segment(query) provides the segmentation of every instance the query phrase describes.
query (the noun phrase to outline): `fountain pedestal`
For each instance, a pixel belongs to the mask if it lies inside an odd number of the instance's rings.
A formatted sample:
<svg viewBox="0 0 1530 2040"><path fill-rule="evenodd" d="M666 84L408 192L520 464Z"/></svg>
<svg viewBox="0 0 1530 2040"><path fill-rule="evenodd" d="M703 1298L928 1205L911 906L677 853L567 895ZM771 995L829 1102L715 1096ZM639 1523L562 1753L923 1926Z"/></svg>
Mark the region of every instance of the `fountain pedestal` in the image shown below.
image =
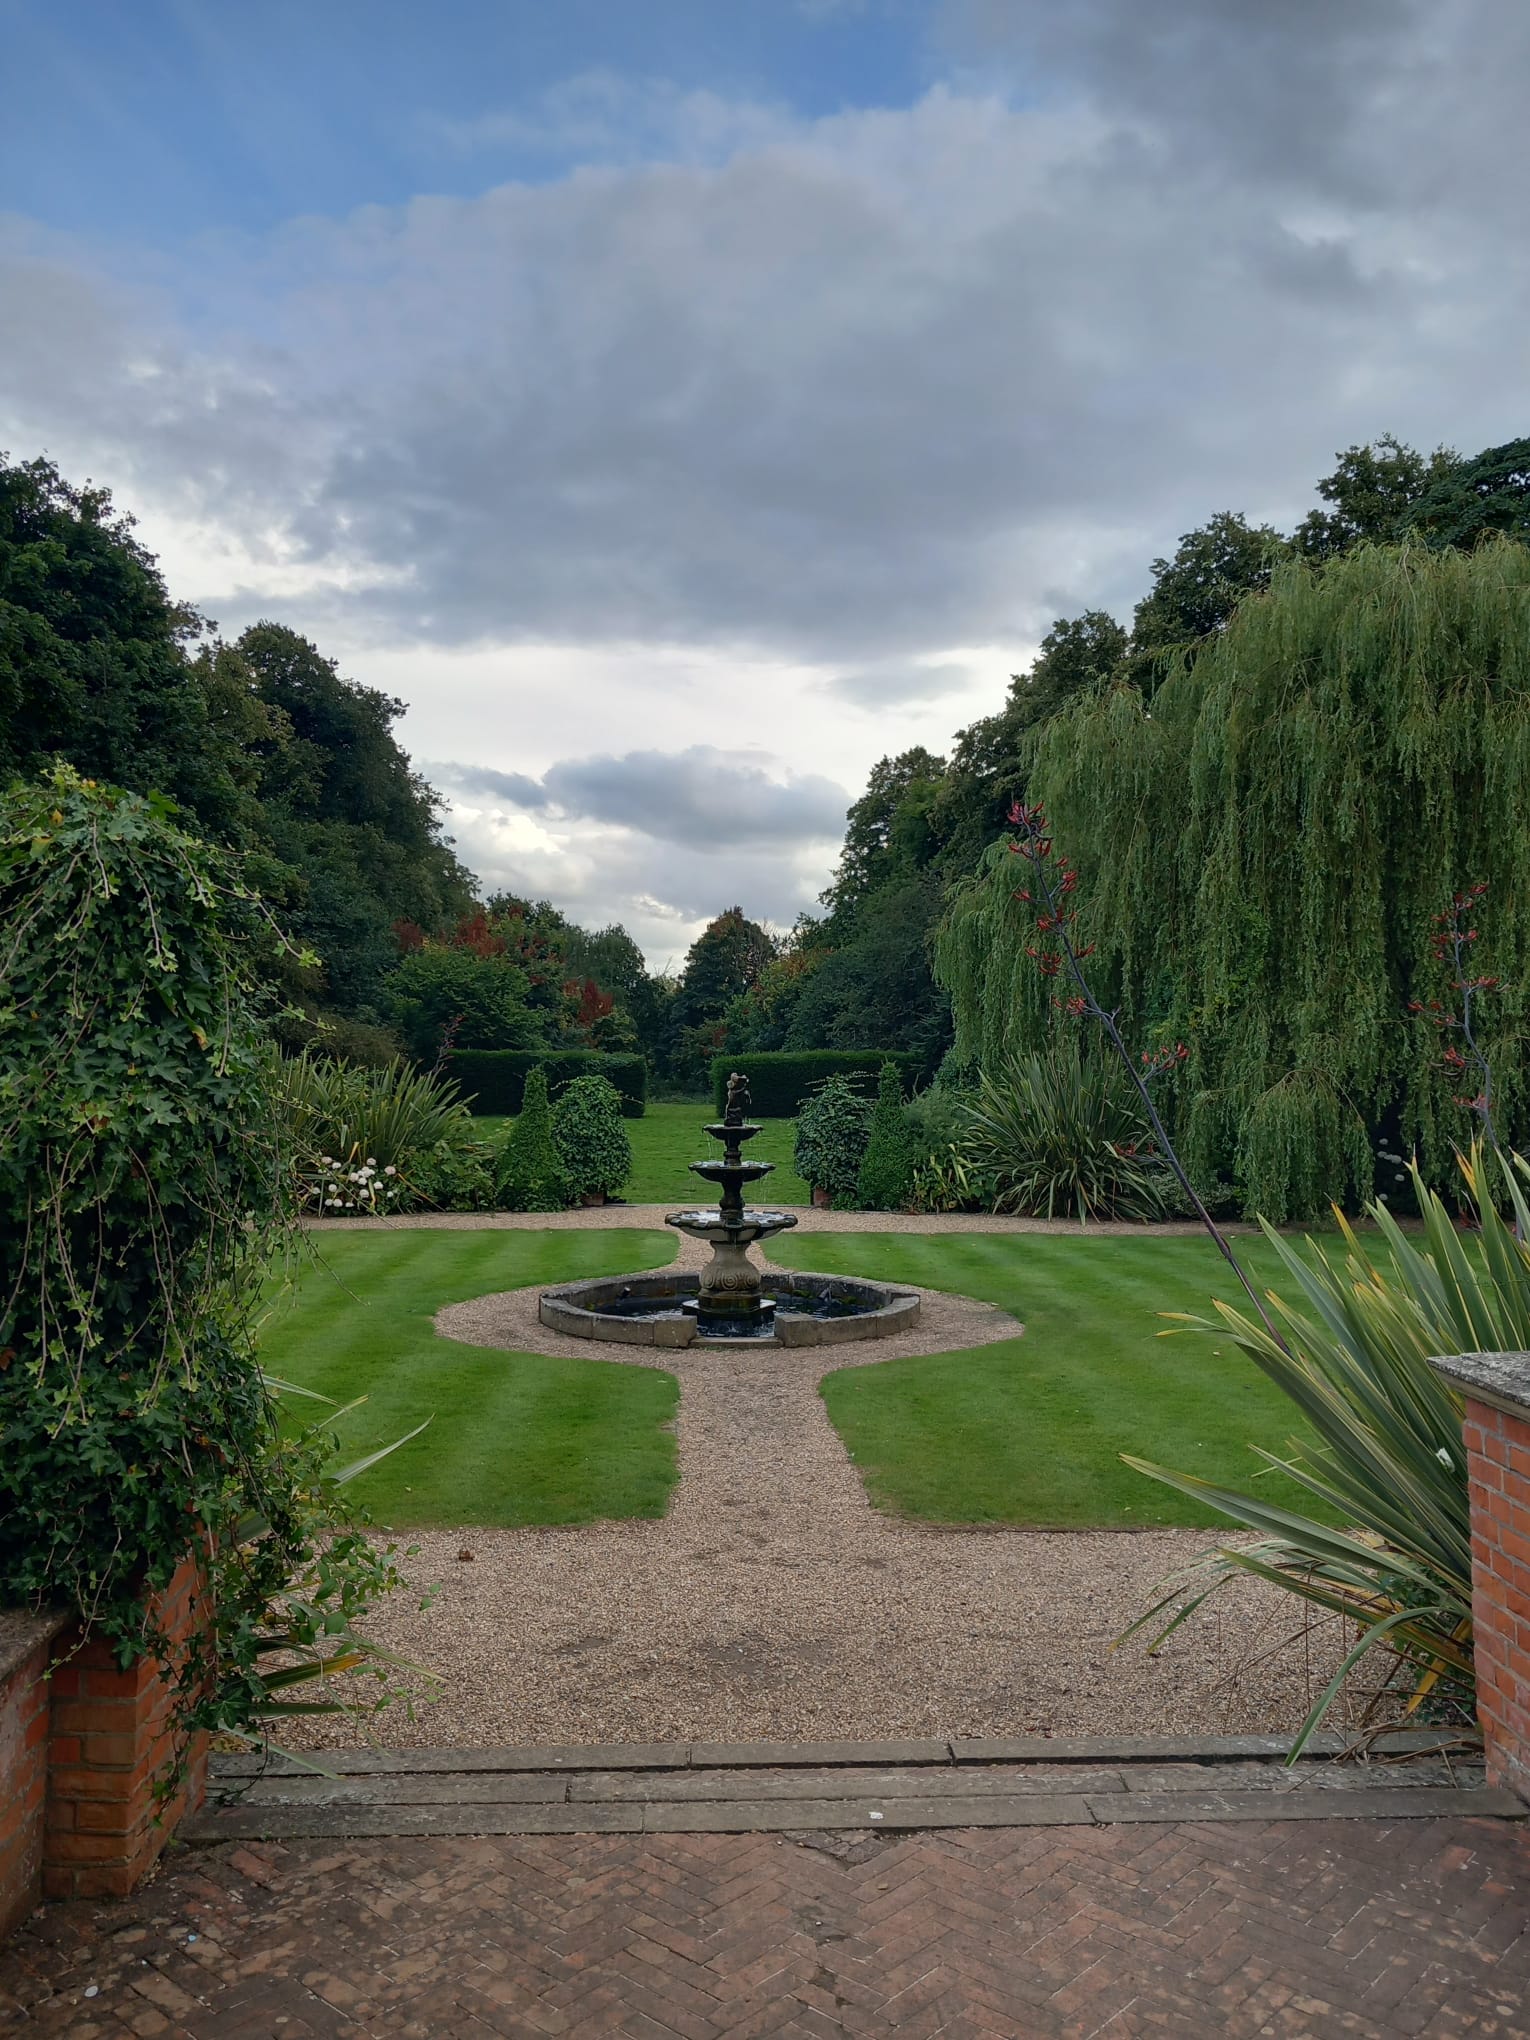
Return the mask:
<svg viewBox="0 0 1530 2040"><path fill-rule="evenodd" d="M762 1293L760 1269L748 1257L748 1246L798 1224L796 1214L745 1207L743 1187L770 1174L774 1164L744 1161L741 1147L763 1129L746 1119L748 1093L743 1077L731 1077L725 1118L704 1129L724 1146L724 1158L690 1164L693 1173L721 1187L719 1207L668 1214L666 1224L712 1245L712 1255L701 1271L699 1290L694 1306L698 1319L716 1334L735 1324L741 1335L756 1335L774 1314L775 1302Z"/></svg>

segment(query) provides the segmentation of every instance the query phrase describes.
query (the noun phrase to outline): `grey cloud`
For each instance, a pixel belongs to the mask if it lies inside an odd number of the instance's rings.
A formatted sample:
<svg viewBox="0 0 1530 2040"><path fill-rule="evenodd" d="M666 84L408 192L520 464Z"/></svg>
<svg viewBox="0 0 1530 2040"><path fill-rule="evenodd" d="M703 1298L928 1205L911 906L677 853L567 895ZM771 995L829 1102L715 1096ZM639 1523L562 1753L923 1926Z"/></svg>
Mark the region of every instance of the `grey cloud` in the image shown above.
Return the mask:
<svg viewBox="0 0 1530 2040"><path fill-rule="evenodd" d="M1229 4L1231 0L1024 0L945 0L940 27L952 52L983 63L1006 57L1031 88L1048 95L1077 90L1132 121L1182 159L1280 184L1321 187L1371 199L1380 195L1376 164L1368 152L1367 119L1411 73L1431 17L1463 16L1478 10L1457 0L1286 0L1263 6Z"/></svg>
<svg viewBox="0 0 1530 2040"><path fill-rule="evenodd" d="M844 114L698 163L583 169L560 182L301 223L261 244L198 249L183 324L96 275L85 253L20 244L0 267L0 422L11 447L87 458L98 477L210 527L236 526L267 559L329 580L303 604L305 627L375 641L713 644L842 666L841 701L872 697L860 676L958 644L1034 641L1050 620L1049 589L1125 612L1153 555L1220 507L1299 517L1337 447L1384 430L1474 448L1523 430L1521 336L1530 320L1530 274L1514 257L1527 159L1530 13L1514 0L1297 0L1256 11L1217 0L1055 0L1023 9L973 1L948 15L952 50L1029 76L1027 104L941 87L912 109ZM261 594L236 587L187 589L224 620Z"/></svg>
<svg viewBox="0 0 1530 2040"><path fill-rule="evenodd" d="M554 808L563 816L635 831L662 843L724 855L736 850L833 843L841 836L850 797L843 788L819 774L773 779L762 766L738 762L735 756L703 745L676 753L642 752L559 761L537 782L523 775L449 763L428 768L441 780L468 793L489 793L528 811Z"/></svg>
<svg viewBox="0 0 1530 2040"><path fill-rule="evenodd" d="M424 776L433 782L444 781L465 792L486 794L525 810L533 811L547 807L550 797L545 787L538 781L524 774L455 763L434 764L426 762L420 768Z"/></svg>
<svg viewBox="0 0 1530 2040"><path fill-rule="evenodd" d="M869 711L920 701L928 701L963 690L970 682L964 667L943 663L917 666L899 662L887 662L833 675L825 684L826 691L859 708Z"/></svg>
<svg viewBox="0 0 1530 2040"><path fill-rule="evenodd" d="M827 860L804 855L791 843L735 846L725 840L708 845L706 855L677 856L674 846L649 835L612 826L594 838L587 822L547 822L551 843L532 850L498 835L491 817L458 809L449 820L459 851L490 891L503 888L525 896L554 898L561 910L588 926L622 922L642 945L653 969L677 965L705 922L730 905L741 902L751 916L781 927L789 926L801 910L812 905L825 881Z"/></svg>

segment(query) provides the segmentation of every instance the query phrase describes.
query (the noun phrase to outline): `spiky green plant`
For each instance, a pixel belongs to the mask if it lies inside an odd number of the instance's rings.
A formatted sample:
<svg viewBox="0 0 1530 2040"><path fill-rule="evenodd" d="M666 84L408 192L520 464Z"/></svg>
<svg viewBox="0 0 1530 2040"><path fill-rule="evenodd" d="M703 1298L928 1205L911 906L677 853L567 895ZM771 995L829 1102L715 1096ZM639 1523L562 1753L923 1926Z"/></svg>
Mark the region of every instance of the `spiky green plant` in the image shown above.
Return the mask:
<svg viewBox="0 0 1530 2040"><path fill-rule="evenodd" d="M1196 1560L1126 1634L1167 1617L1157 1643L1231 1578L1250 1573L1360 1625L1363 1633L1313 1707L1291 1752L1298 1755L1360 1657L1385 1644L1411 1667L1415 1681L1411 1707L1440 1690L1469 1713L1473 1694L1470 1511L1460 1397L1429 1364L1430 1356L1489 1350L1530 1350L1530 1208L1524 1195L1525 1161L1487 1157L1480 1145L1458 1160L1477 1230L1464 1240L1443 1200L1411 1171L1425 1226L1421 1244L1406 1236L1383 1204L1368 1207L1384 1244L1372 1254L1342 1218L1343 1257L1309 1240L1302 1251L1264 1226L1293 1288L1290 1298L1271 1290L1267 1302L1277 1331L1218 1301L1216 1321L1183 1314L1181 1323L1234 1341L1301 1411L1314 1437L1292 1441L1287 1457L1258 1453L1324 1505L1321 1519L1125 1455L1125 1463L1223 1512L1259 1538L1253 1545L1220 1547ZM1513 1218L1505 1219L1495 1198L1495 1179Z"/></svg>
<svg viewBox="0 0 1530 2040"><path fill-rule="evenodd" d="M437 1173L444 1149L476 1149L473 1119L454 1082L397 1060L380 1070L304 1054L279 1065L278 1088L296 1157L301 1201L312 1210L404 1208L417 1201L431 1201L430 1179Z"/></svg>
<svg viewBox="0 0 1530 2040"><path fill-rule="evenodd" d="M985 1072L975 1097L963 1106L967 1127L961 1147L969 1166L993 1184L993 1210L1049 1218L1069 1213L1081 1220L1162 1218L1174 1210L1173 1186L1125 1073L1106 1056L1084 1057L1073 1042L1060 1042L1037 1055L1004 1057Z"/></svg>

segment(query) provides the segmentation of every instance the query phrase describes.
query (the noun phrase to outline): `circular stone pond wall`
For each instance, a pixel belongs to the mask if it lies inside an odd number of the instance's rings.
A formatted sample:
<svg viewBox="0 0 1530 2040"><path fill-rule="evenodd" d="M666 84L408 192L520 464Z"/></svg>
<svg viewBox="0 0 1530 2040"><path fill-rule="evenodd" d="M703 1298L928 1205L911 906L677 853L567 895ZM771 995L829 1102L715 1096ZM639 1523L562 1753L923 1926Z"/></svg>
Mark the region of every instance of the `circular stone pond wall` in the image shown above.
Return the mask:
<svg viewBox="0 0 1530 2040"><path fill-rule="evenodd" d="M919 1321L921 1299L918 1293L868 1281L813 1273L767 1273L762 1279L762 1294L775 1301L776 1309L768 1332L740 1337L700 1333L696 1316L684 1308L699 1295L699 1275L683 1271L590 1279L544 1291L538 1313L543 1324L566 1335L607 1342L677 1348L697 1342L706 1346L775 1344L788 1347L834 1345L886 1337L909 1330Z"/></svg>

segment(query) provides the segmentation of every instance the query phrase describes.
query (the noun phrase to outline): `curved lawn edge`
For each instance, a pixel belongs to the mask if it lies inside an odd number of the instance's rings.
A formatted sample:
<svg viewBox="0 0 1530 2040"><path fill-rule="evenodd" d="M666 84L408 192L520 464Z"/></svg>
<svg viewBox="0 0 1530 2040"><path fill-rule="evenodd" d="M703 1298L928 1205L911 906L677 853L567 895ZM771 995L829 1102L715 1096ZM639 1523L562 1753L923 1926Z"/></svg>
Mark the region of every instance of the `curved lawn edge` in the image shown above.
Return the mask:
<svg viewBox="0 0 1530 2040"><path fill-rule="evenodd" d="M1161 1313L1202 1306L1226 1285L1221 1262L1205 1240L1087 1235L919 1235L902 1232L783 1239L777 1257L786 1265L806 1265L963 1292L1008 1310L1026 1324L1025 1340L834 1370L820 1385L828 1413L877 1508L932 1525L1068 1530L1224 1527L1226 1519L1121 1465L1123 1451L1239 1486L1261 1473L1252 1446L1281 1451L1297 1425L1295 1409L1228 1341L1193 1335L1166 1336ZM1285 1484L1265 1477L1260 1488L1274 1498Z"/></svg>
<svg viewBox="0 0 1530 2040"><path fill-rule="evenodd" d="M436 1333L436 1311L511 1281L540 1284L668 1264L675 1249L671 1237L635 1230L515 1232L418 1230L325 1234L319 1262L299 1270L293 1290L263 1327L260 1356L271 1373L344 1403L366 1397L340 1429L342 1456L348 1460L384 1446L429 1420L425 1432L357 1480L350 1492L377 1520L402 1530L472 1524L490 1527L555 1526L663 1516L676 1478L674 1426L679 1385L668 1372L464 1344Z"/></svg>

